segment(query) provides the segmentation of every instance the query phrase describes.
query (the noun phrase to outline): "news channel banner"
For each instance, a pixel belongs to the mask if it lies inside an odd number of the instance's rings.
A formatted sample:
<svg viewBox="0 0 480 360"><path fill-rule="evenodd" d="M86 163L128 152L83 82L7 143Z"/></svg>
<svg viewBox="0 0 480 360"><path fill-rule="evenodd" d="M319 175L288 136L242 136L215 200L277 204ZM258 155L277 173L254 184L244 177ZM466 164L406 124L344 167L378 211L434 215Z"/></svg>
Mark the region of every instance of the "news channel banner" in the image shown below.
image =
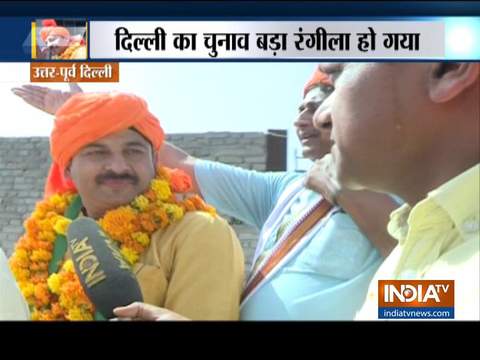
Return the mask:
<svg viewBox="0 0 480 360"><path fill-rule="evenodd" d="M171 15L166 11L155 20L151 13L137 14L134 20L126 13L104 17L83 13L73 16L29 16L6 18L0 24L0 29L11 35L0 49L0 61L5 62L28 62L30 69L29 79L33 83L121 83L121 64L140 63L199 62L248 62L252 63L273 62L379 62L480 61L480 17L450 14L432 16L423 12L421 16L392 14L371 16L345 13L332 16L318 5L317 12L286 16L286 12L274 16L254 15L245 20L222 14L214 17L203 8L196 17ZM455 281L450 279L382 279L376 285L375 301L379 319L455 319L455 298L462 295L455 292ZM96 283L91 283L88 287L95 290ZM98 285L104 280L99 276ZM107 303L106 309L113 307Z"/></svg>

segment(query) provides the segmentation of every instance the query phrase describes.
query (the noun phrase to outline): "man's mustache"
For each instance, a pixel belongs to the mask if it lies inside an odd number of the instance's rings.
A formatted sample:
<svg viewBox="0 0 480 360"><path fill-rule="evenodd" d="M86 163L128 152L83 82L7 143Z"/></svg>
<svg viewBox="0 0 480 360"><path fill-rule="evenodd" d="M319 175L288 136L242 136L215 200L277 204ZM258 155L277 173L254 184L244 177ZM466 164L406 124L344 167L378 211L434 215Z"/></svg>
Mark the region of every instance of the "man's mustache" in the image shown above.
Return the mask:
<svg viewBox="0 0 480 360"><path fill-rule="evenodd" d="M139 181L139 177L134 174L126 173L118 174L114 172L108 172L97 176L96 177L95 179L97 184L101 184L109 180L127 180L131 182L136 185Z"/></svg>

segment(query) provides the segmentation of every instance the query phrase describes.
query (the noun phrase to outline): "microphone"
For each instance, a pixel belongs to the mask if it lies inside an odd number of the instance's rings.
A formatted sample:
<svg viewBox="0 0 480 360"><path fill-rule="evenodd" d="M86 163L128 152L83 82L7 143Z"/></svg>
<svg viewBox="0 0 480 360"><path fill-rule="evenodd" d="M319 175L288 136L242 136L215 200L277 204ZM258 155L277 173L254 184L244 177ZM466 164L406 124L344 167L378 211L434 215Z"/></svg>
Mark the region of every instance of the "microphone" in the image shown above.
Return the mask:
<svg viewBox="0 0 480 360"><path fill-rule="evenodd" d="M116 244L107 236L93 219L83 217L77 219L70 224L67 233L67 241L70 248L75 269L85 292L96 308L105 318L114 318L113 309L119 306L124 306L136 301L143 302L143 296L139 285L129 265L123 258Z"/></svg>

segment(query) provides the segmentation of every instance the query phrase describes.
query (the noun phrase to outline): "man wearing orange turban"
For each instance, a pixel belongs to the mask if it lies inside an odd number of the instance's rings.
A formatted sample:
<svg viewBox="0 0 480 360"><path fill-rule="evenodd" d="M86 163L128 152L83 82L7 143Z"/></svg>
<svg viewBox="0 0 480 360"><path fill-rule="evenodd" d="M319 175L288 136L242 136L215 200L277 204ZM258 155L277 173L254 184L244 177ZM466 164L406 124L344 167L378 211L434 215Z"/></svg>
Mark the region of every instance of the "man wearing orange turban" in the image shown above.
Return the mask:
<svg viewBox="0 0 480 360"><path fill-rule="evenodd" d="M162 219L162 226L146 239L137 232L128 233L129 229L123 221L110 222L110 232L127 238L127 243L139 238L146 247L137 260L129 261L142 291L144 302L171 310L185 317L198 320L238 320L240 292L243 284L244 264L242 248L233 230L224 219L205 211L190 211L188 206L179 215L171 204L175 198L175 185L166 188L156 175L157 154L164 140L164 133L157 118L150 112L145 101L135 95L117 92L103 93L80 93L73 96L56 112L54 128L51 135L51 154L53 162L45 187L46 201L66 192L77 192L83 205L83 215L98 220L100 225L106 226L106 217L111 211L129 206L134 206L127 215L135 217L130 224L139 224L143 227L152 226L140 211L149 206L153 211L166 211L167 217ZM147 202L157 193L156 202ZM18 264L18 258L14 254L13 258ZM121 252L127 256L132 254Z"/></svg>
<svg viewBox="0 0 480 360"><path fill-rule="evenodd" d="M55 19L47 19L42 21L43 26L40 32L40 37L46 46L41 53L40 57L45 57L49 59L62 59L66 60L73 59L87 59L87 50L83 39L81 35L76 36L72 36L66 27L57 26Z"/></svg>
<svg viewBox="0 0 480 360"><path fill-rule="evenodd" d="M321 89L325 87L329 87L331 92L332 84L332 82L329 76L323 72L318 70L319 69L315 69L315 70L311 76L311 77L307 82L304 87L303 96L308 99L309 97L306 95L312 90L318 89L317 90ZM329 92L328 90L327 93Z"/></svg>
<svg viewBox="0 0 480 360"><path fill-rule="evenodd" d="M50 196L58 192L64 192L70 190L75 190L75 185L64 176L65 169L72 159L83 147L111 134L132 128L148 140L155 151L159 149L164 139L164 133L157 119L150 113L144 100L133 95L114 92L109 93L100 93L78 94L67 101L56 113L55 125L51 135L51 153L53 162L48 179L46 183L45 195Z"/></svg>

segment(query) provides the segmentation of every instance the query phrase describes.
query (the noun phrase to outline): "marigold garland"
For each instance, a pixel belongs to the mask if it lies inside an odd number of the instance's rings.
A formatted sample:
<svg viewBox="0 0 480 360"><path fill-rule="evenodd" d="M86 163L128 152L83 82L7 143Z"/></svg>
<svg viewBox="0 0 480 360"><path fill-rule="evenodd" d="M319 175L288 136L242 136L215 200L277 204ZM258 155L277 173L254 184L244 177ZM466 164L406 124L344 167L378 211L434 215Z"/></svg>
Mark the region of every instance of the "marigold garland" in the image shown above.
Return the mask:
<svg viewBox="0 0 480 360"><path fill-rule="evenodd" d="M71 59L74 57L74 53L82 46L83 46L80 42L76 42L74 43L69 45L60 55L52 56L52 59L61 59L66 60Z"/></svg>
<svg viewBox="0 0 480 360"><path fill-rule="evenodd" d="M86 295L76 274L72 260L65 260L57 273L48 274L48 267L51 259L57 234L65 235L71 221L63 216L66 210L75 197L74 192L64 194L56 194L38 203L33 213L24 223L26 232L19 240L10 261L10 267L32 312L32 320L94 320L95 308ZM156 231L162 229L179 220L189 211L204 211L216 216L216 210L204 202L198 195L189 196L185 193L191 190L191 179L183 172L162 167L157 170L157 177L151 181L150 187L145 193L138 196L127 206L122 206L107 212L98 222L106 234L118 244L121 253L132 267L150 244L151 235Z"/></svg>

